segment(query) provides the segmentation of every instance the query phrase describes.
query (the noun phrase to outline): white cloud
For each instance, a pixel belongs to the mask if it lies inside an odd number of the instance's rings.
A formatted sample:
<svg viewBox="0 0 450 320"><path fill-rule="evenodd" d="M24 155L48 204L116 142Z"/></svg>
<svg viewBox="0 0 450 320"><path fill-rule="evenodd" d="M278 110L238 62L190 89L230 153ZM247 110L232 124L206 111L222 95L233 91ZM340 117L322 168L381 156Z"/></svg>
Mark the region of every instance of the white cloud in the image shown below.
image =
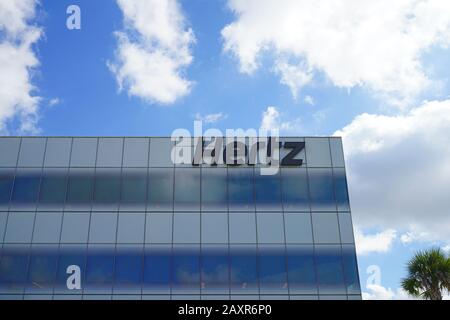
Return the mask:
<svg viewBox="0 0 450 320"><path fill-rule="evenodd" d="M12 1L0 0L0 63L1 67L0 78L0 132L7 134L9 121L17 120L19 124L18 131L21 132L36 133L38 130L37 126L39 106L41 98L35 94L36 88L32 82L32 75L40 63L33 50L33 45L35 45L42 36L42 30L31 23L36 14L37 0L18 0Z"/></svg>
<svg viewBox="0 0 450 320"><path fill-rule="evenodd" d="M229 116L228 115L221 112L220 113L216 113L204 115L202 115L198 113L195 116L196 120L202 121L208 124L216 123L217 122L225 119Z"/></svg>
<svg viewBox="0 0 450 320"><path fill-rule="evenodd" d="M239 59L241 72L251 73L260 67L261 55L268 52L274 57L275 70L280 74L282 82L289 86L294 94L302 86L311 80L311 72L323 74L336 86L346 88L365 85L377 92L388 97L391 103L406 103L425 88L431 82L421 63L421 54L435 46L448 46L450 42L450 2L439 0L401 0L397 1L383 0L348 0L344 1L310 0L228 0L228 5L236 17L235 21L223 28L224 50L233 54Z"/></svg>
<svg viewBox="0 0 450 320"><path fill-rule="evenodd" d="M373 253L384 253L388 252L391 248L393 243L397 236L397 232L392 229L385 230L374 234L364 234L359 227L355 227L355 240L357 253L360 255L365 255Z"/></svg>
<svg viewBox="0 0 450 320"><path fill-rule="evenodd" d="M445 253L450 254L450 245L447 245L442 248L442 249Z"/></svg>
<svg viewBox="0 0 450 320"><path fill-rule="evenodd" d="M404 115L394 116L367 114L359 115L347 126L334 134L343 137L344 149L346 156L350 195L355 223L362 227L378 226L384 229L408 230L417 235L430 241L450 241L450 199L449 195L450 185L450 100L428 102ZM408 241L408 235L402 239Z"/></svg>
<svg viewBox="0 0 450 320"><path fill-rule="evenodd" d="M281 120L282 116L278 110L278 108L273 106L269 106L263 113L261 122L260 129L265 130L277 130L280 132L299 132L301 129L301 119L299 118L294 119L290 120Z"/></svg>
<svg viewBox="0 0 450 320"><path fill-rule="evenodd" d="M372 284L366 286L367 291L362 293L363 300L411 300L416 299L409 295L401 288L397 288L395 291L390 288L386 288L380 285Z"/></svg>
<svg viewBox="0 0 450 320"><path fill-rule="evenodd" d="M304 100L305 104L313 106L315 105L315 100L312 96L308 95L307 94L304 98Z"/></svg>
<svg viewBox="0 0 450 320"><path fill-rule="evenodd" d="M120 90L126 89L130 96L135 96L151 103L172 104L178 99L188 94L193 84L184 77L185 70L192 63L191 45L196 41L192 30L186 26L186 22L179 4L176 0L116 0L124 15L125 30L115 33L119 44L116 53L116 60L108 65L111 71L115 74Z"/></svg>

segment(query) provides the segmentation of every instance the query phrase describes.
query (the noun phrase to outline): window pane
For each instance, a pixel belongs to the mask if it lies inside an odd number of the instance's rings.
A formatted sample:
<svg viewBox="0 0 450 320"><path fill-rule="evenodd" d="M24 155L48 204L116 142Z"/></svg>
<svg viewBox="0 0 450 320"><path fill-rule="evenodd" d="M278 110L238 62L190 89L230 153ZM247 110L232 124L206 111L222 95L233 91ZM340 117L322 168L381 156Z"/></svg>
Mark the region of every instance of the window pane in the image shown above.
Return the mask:
<svg viewBox="0 0 450 320"><path fill-rule="evenodd" d="M179 245L174 247L173 250L172 289L172 294L191 294L200 293L200 281L199 254L200 254L198 246L183 246Z"/></svg>
<svg viewBox="0 0 450 320"><path fill-rule="evenodd" d="M27 279L27 275L29 256L29 245L4 245L0 262L0 293L5 294L22 294Z"/></svg>
<svg viewBox="0 0 450 320"><path fill-rule="evenodd" d="M120 210L125 211L144 211L146 207L147 189L147 169L123 169L122 174L122 180L121 199Z"/></svg>
<svg viewBox="0 0 450 320"><path fill-rule="evenodd" d="M36 214L34 230L33 235L33 243L58 243L60 238L60 234L62 221L62 213L54 212L37 212Z"/></svg>
<svg viewBox="0 0 450 320"><path fill-rule="evenodd" d="M112 290L114 258L114 246L106 245L93 245L88 248L86 278L85 293L93 293L97 294L102 293L110 293Z"/></svg>
<svg viewBox="0 0 450 320"><path fill-rule="evenodd" d="M286 267L285 246L259 246L260 289L261 294L280 294L287 293L288 289L286 271Z"/></svg>
<svg viewBox="0 0 450 320"><path fill-rule="evenodd" d="M89 243L106 244L111 244L116 242L117 221L118 217L118 213L93 213L91 214L90 225Z"/></svg>
<svg viewBox="0 0 450 320"><path fill-rule="evenodd" d="M172 243L172 229L173 223L172 221L173 217L172 213L166 212L168 213L155 213L147 214L146 227L146 240L145 238L146 243Z"/></svg>
<svg viewBox="0 0 450 320"><path fill-rule="evenodd" d="M71 138L48 138L46 148L44 166L47 167L68 167L70 160L70 155L72 140Z"/></svg>
<svg viewBox="0 0 450 320"><path fill-rule="evenodd" d="M94 167L96 162L97 153L97 149L98 139L96 138L74 138L73 141L71 157L71 161L70 165L73 167Z"/></svg>
<svg viewBox="0 0 450 320"><path fill-rule="evenodd" d="M225 294L229 293L229 267L228 246L207 245L202 247L201 260L201 274L202 294Z"/></svg>
<svg viewBox="0 0 450 320"><path fill-rule="evenodd" d="M0 238L3 241L6 228L7 216L8 218L8 212L0 212ZM0 253L1 255L1 251Z"/></svg>
<svg viewBox="0 0 450 320"><path fill-rule="evenodd" d="M202 185L201 183L202 193L201 197L202 201L202 210L209 211L228 211L227 198L227 168L203 168L201 173L202 177Z"/></svg>
<svg viewBox="0 0 450 320"><path fill-rule="evenodd" d="M313 241L311 226L311 213L285 213L285 224L286 238L286 242L294 244L295 243L299 244L302 243L312 243Z"/></svg>
<svg viewBox="0 0 450 320"><path fill-rule="evenodd" d="M352 223L350 213L340 213L338 214L339 218L339 224L341 239L342 243L354 243L354 239Z"/></svg>
<svg viewBox="0 0 450 320"><path fill-rule="evenodd" d="M125 138L124 147L124 158L123 167L148 167L149 144L150 140L147 138Z"/></svg>
<svg viewBox="0 0 450 320"><path fill-rule="evenodd" d="M10 212L7 225L5 241L7 243L30 243L31 241L34 220L35 216L35 212Z"/></svg>
<svg viewBox="0 0 450 320"><path fill-rule="evenodd" d="M229 209L231 211L254 211L255 209L254 199L253 178L253 168L228 168L228 175Z"/></svg>
<svg viewBox="0 0 450 320"><path fill-rule="evenodd" d="M228 214L224 213L202 213L201 221L202 227L201 225L202 238L201 236L202 243L228 243Z"/></svg>
<svg viewBox="0 0 450 320"><path fill-rule="evenodd" d="M345 278L345 282L348 294L360 294L361 291L359 281L357 262L355 246L351 245L342 245L343 254L344 274Z"/></svg>
<svg viewBox="0 0 450 320"><path fill-rule="evenodd" d="M122 167L122 156L123 142L123 138L99 138L98 149L97 161L96 166L98 167Z"/></svg>
<svg viewBox="0 0 450 320"><path fill-rule="evenodd" d="M289 289L291 294L317 294L316 275L314 265L314 254L313 247L311 246L287 245L288 269Z"/></svg>
<svg viewBox="0 0 450 320"><path fill-rule="evenodd" d="M332 171L331 169L308 169L309 175L310 195L311 203L311 210L316 211L336 211L336 206L334 198L333 186Z"/></svg>
<svg viewBox="0 0 450 320"><path fill-rule="evenodd" d="M334 169L333 174L334 172L334 184L336 201L338 210L341 211L348 211L350 210L348 194L347 187L347 183L344 169Z"/></svg>
<svg viewBox="0 0 450 320"><path fill-rule="evenodd" d="M41 170L39 169L23 169L17 171L15 180L14 185L14 189L12 194L11 205L11 210L35 210L38 196L40 182Z"/></svg>
<svg viewBox="0 0 450 320"><path fill-rule="evenodd" d="M81 288L85 287L84 286L84 281L86 261L86 246L74 245L61 245L59 252L59 256L57 272L57 276L55 288L55 293L77 294L81 293L82 289L74 289L70 290L67 286L67 281L71 275L74 275L74 272L67 268L72 267L78 267L81 274ZM69 282L70 284L74 284L73 282Z"/></svg>
<svg viewBox="0 0 450 320"><path fill-rule="evenodd" d="M39 196L39 204L38 206L39 210L48 211L58 211L63 210L66 196L67 184L67 169L45 169L42 176L40 189Z"/></svg>
<svg viewBox="0 0 450 320"><path fill-rule="evenodd" d="M258 243L284 243L284 230L283 213L257 213L257 221Z"/></svg>
<svg viewBox="0 0 450 320"><path fill-rule="evenodd" d="M258 171L255 175L256 204L256 209L259 211L277 211L281 210L281 197L280 174L278 173L275 175L261 175Z"/></svg>
<svg viewBox="0 0 450 320"><path fill-rule="evenodd" d="M300 168L296 169L282 168L281 171L282 186L283 196L283 207L285 211L309 211L310 209L309 205L308 190L306 169Z"/></svg>
<svg viewBox="0 0 450 320"><path fill-rule="evenodd" d="M149 161L150 167L173 167L174 165L171 159L171 155L172 149L174 145L170 138L150 138L150 157Z"/></svg>
<svg viewBox="0 0 450 320"><path fill-rule="evenodd" d="M230 243L256 243L256 220L254 212L239 212L229 214L230 232Z"/></svg>
<svg viewBox="0 0 450 320"><path fill-rule="evenodd" d="M340 243L340 238L339 231L337 213L313 213L312 218L314 234L314 239L315 243L331 244L336 243Z"/></svg>
<svg viewBox="0 0 450 320"><path fill-rule="evenodd" d="M68 190L66 202L66 210L91 210L91 205L92 200L94 185L94 169L70 169L69 173L69 177Z"/></svg>
<svg viewBox="0 0 450 320"><path fill-rule="evenodd" d="M153 246L145 246L144 269L144 275L143 294L166 294L170 293L171 256L171 246Z"/></svg>
<svg viewBox="0 0 450 320"><path fill-rule="evenodd" d="M346 293L344 283L341 254L341 247L338 245L321 245L319 246L315 246L315 258L316 270L318 279L319 291L320 294L333 294Z"/></svg>
<svg viewBox="0 0 450 320"><path fill-rule="evenodd" d="M0 158L0 167L16 167L17 163L20 144L20 138L7 138L5 137L0 139L0 154L2 155Z"/></svg>
<svg viewBox="0 0 450 320"><path fill-rule="evenodd" d="M119 213L119 222L117 240L118 243L144 243L145 218L145 213Z"/></svg>
<svg viewBox="0 0 450 320"><path fill-rule="evenodd" d="M232 245L230 248L231 284L231 293L236 294L258 294L258 277L256 246L238 245Z"/></svg>
<svg viewBox="0 0 450 320"><path fill-rule="evenodd" d="M14 170L12 169L0 169L0 210L8 210L13 186L14 178Z"/></svg>
<svg viewBox="0 0 450 320"><path fill-rule="evenodd" d="M142 278L143 272L143 247L124 245L119 245L116 250L115 271L115 277L114 294L118 293L127 294L141 294Z"/></svg>
<svg viewBox="0 0 450 320"><path fill-rule="evenodd" d="M61 237L61 243L87 243L88 237L89 225L90 217L90 213L69 213L65 212L63 218L63 227Z"/></svg>
<svg viewBox="0 0 450 320"><path fill-rule="evenodd" d="M121 169L96 169L95 179L94 198L93 210L106 211L117 210L120 200L120 179Z"/></svg>
<svg viewBox="0 0 450 320"><path fill-rule="evenodd" d="M56 276L58 256L58 245L48 246L37 245L39 246L33 246L30 262L28 281L28 286L26 289L26 293L34 294L53 293L53 287L55 282Z"/></svg>
<svg viewBox="0 0 450 320"><path fill-rule="evenodd" d="M194 213L174 213L174 222L173 243L200 243L200 214Z"/></svg>
<svg viewBox="0 0 450 320"><path fill-rule="evenodd" d="M153 211L173 211L173 195L174 175L172 168L163 169L165 168L152 169L152 167L149 171L148 194L148 210Z"/></svg>
<svg viewBox="0 0 450 320"><path fill-rule="evenodd" d="M22 141L19 156L18 167L42 167L43 163L45 147L47 138L22 138Z"/></svg>
<svg viewBox="0 0 450 320"><path fill-rule="evenodd" d="M307 165L310 167L331 167L331 160L329 142L328 138L305 138Z"/></svg>
<svg viewBox="0 0 450 320"><path fill-rule="evenodd" d="M343 151L342 142L341 138L334 137L330 138L330 145L333 167L345 167Z"/></svg>
<svg viewBox="0 0 450 320"><path fill-rule="evenodd" d="M195 169L187 168L175 168L175 210L186 211L200 211L200 169L194 168Z"/></svg>

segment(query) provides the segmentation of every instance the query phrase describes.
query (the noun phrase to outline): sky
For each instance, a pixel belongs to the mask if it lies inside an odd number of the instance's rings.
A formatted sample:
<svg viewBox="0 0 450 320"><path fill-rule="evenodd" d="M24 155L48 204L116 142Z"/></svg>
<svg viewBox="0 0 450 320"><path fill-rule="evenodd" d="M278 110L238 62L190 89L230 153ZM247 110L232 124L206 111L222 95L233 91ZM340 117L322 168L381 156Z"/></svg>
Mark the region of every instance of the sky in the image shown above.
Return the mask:
<svg viewBox="0 0 450 320"><path fill-rule="evenodd" d="M439 0L349 0L343 1L307 0L23 0L0 0L0 135L91 136L167 136L178 127L193 131L193 120L203 120L204 128L276 128L285 136L342 136L345 154L361 281L364 299L410 299L400 288L400 279L405 276L407 260L418 250L439 246L450 253L450 2Z"/></svg>

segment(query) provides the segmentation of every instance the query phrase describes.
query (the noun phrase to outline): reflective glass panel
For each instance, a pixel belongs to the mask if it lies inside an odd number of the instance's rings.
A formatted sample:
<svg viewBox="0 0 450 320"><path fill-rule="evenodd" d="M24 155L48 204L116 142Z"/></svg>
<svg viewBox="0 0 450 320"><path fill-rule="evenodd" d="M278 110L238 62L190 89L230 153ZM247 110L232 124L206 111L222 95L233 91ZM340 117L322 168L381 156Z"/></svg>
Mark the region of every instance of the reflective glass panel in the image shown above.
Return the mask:
<svg viewBox="0 0 450 320"><path fill-rule="evenodd" d="M22 169L17 171L14 183L14 187L12 195L11 204L11 210L35 210L38 197L40 183L41 173L41 169Z"/></svg>
<svg viewBox="0 0 450 320"><path fill-rule="evenodd" d="M269 245L260 245L258 249L259 251L259 260L260 282L260 290L261 294L287 294L288 288L286 270L285 246Z"/></svg>
<svg viewBox="0 0 450 320"><path fill-rule="evenodd" d="M67 169L44 169L41 181L39 196L39 201L38 210L51 211L59 211L63 209L65 202L67 186Z"/></svg>
<svg viewBox="0 0 450 320"><path fill-rule="evenodd" d="M8 210L13 186L14 178L14 169L0 169L0 210Z"/></svg>
<svg viewBox="0 0 450 320"><path fill-rule="evenodd" d="M97 168L95 175L95 182L94 195L93 210L104 211L117 210L120 200L120 189L121 183L120 179L121 171L120 169L103 169Z"/></svg>
<svg viewBox="0 0 450 320"><path fill-rule="evenodd" d="M308 169L309 179L311 207L311 210L316 211L336 211L336 206L334 198L333 180L332 171L331 169Z"/></svg>
<svg viewBox="0 0 450 320"><path fill-rule="evenodd" d="M202 202L202 210L207 211L228 211L227 198L227 168L203 168L201 173L202 179L201 188L202 192L201 196Z"/></svg>
<svg viewBox="0 0 450 320"><path fill-rule="evenodd" d="M281 210L281 191L280 174L278 173L274 175L261 175L259 171L260 170L256 170L255 175L256 206L257 211L277 211Z"/></svg>
<svg viewBox="0 0 450 320"><path fill-rule="evenodd" d="M94 185L94 169L70 169L69 174L68 190L67 194L66 203L66 210L90 210L93 195Z"/></svg>
<svg viewBox="0 0 450 320"><path fill-rule="evenodd" d="M82 291L84 281L86 261L86 245L82 246L78 245L61 245L59 252L59 256L55 289L55 293L65 294L80 294ZM80 289L74 286L77 284L75 279L76 275L75 272L79 272L80 277L81 275ZM67 286L69 283L70 287Z"/></svg>
<svg viewBox="0 0 450 320"><path fill-rule="evenodd" d="M23 293L24 288L27 278L27 274L29 258L29 245L3 245L2 255L0 261L0 294L12 294Z"/></svg>
<svg viewBox="0 0 450 320"><path fill-rule="evenodd" d="M350 210L348 194L346 177L345 174L345 170L343 169L335 169L333 170L334 178L334 182L335 194L337 206L338 211L348 211Z"/></svg>
<svg viewBox="0 0 450 320"><path fill-rule="evenodd" d="M316 277L314 263L314 253L313 246L295 245L288 245L287 248L288 272L290 294L317 294Z"/></svg>
<svg viewBox="0 0 450 320"><path fill-rule="evenodd" d="M30 261L28 284L26 289L26 293L34 294L53 293L53 288L56 277L58 257L58 245L49 246L49 245L37 245L33 246Z"/></svg>
<svg viewBox="0 0 450 320"><path fill-rule="evenodd" d="M256 245L230 245L230 264L231 272L230 270L231 294L258 294L258 275L257 260Z"/></svg>
<svg viewBox="0 0 450 320"><path fill-rule="evenodd" d="M171 258L171 246L150 245L145 247L144 265L143 292L145 294L166 294L170 293Z"/></svg>
<svg viewBox="0 0 450 320"><path fill-rule="evenodd" d="M174 168L150 168L149 171L148 194L148 200L147 209L150 211L171 211L173 208L173 197L174 175Z"/></svg>
<svg viewBox="0 0 450 320"><path fill-rule="evenodd" d="M201 290L203 294L225 294L229 293L229 267L228 246L208 245L202 246L201 261Z"/></svg>
<svg viewBox="0 0 450 320"><path fill-rule="evenodd" d="M43 243L41 244L50 243L58 243L60 239L60 235L62 220L62 213L58 212L37 212L34 225L33 239L33 243Z"/></svg>
<svg viewBox="0 0 450 320"><path fill-rule="evenodd" d="M175 210L188 211L200 211L200 168L175 168Z"/></svg>
<svg viewBox="0 0 450 320"><path fill-rule="evenodd" d="M346 292L344 284L343 265L342 266L341 245L319 245L315 247L315 260L318 284L320 294L345 294Z"/></svg>
<svg viewBox="0 0 450 320"><path fill-rule="evenodd" d="M104 293L110 293L112 289L114 268L114 246L108 245L92 245L88 247L87 263L86 268L85 293L93 293L97 294Z"/></svg>
<svg viewBox="0 0 450 320"><path fill-rule="evenodd" d="M143 270L143 246L118 245L116 250L115 271L115 275L114 294L120 293L129 294L141 294Z"/></svg>
<svg viewBox="0 0 450 320"><path fill-rule="evenodd" d="M191 294L200 293L200 255L199 246L192 246L175 245L173 248L173 256L172 281L172 294Z"/></svg>
<svg viewBox="0 0 450 320"><path fill-rule="evenodd" d="M123 169L122 174L122 180L121 199L120 210L125 211L144 211L146 207L147 189L147 169Z"/></svg>
<svg viewBox="0 0 450 320"><path fill-rule="evenodd" d="M308 189L306 169L302 168L297 168L293 169L287 168L282 168L281 171L282 186L283 200L283 209L286 211L310 211L309 202Z"/></svg>
<svg viewBox="0 0 450 320"><path fill-rule="evenodd" d="M230 211L254 211L255 209L254 199L253 176L253 168L228 168L228 186L229 208Z"/></svg>
<svg viewBox="0 0 450 320"><path fill-rule="evenodd" d="M342 248L343 259L344 271L345 282L348 294L360 294L361 290L359 280L357 264L356 251L354 245L343 245Z"/></svg>

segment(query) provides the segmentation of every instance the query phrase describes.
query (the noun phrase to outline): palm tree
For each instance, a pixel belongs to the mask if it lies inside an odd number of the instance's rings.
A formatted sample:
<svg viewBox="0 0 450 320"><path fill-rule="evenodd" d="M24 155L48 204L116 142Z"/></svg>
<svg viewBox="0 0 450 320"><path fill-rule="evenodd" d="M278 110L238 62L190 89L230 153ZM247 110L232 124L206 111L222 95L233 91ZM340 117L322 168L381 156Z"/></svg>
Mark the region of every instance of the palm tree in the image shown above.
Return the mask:
<svg viewBox="0 0 450 320"><path fill-rule="evenodd" d="M434 248L429 250L417 252L413 258L407 263L408 277L402 280L402 288L411 295L417 297L421 297L430 300L442 300L443 292L450 290L450 257L446 257L440 248Z"/></svg>

